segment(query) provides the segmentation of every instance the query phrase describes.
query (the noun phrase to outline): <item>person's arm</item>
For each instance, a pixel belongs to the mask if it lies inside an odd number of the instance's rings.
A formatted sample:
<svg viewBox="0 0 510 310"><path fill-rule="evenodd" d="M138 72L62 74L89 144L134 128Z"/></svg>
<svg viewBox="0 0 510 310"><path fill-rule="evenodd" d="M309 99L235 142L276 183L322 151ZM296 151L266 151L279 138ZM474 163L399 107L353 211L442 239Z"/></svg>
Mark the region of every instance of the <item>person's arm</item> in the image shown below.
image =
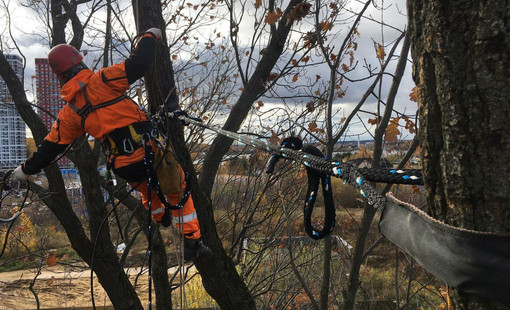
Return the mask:
<svg viewBox="0 0 510 310"><path fill-rule="evenodd" d="M156 44L161 40L161 31L156 28L151 28L140 38L136 47L132 54L125 61L125 70L127 79L129 84L131 84L142 77L148 69L150 65L154 59Z"/></svg>
<svg viewBox="0 0 510 310"><path fill-rule="evenodd" d="M36 174L46 167L61 153L77 138L83 136L85 133L81 126L81 118L79 117L67 105L59 112L57 120L54 123L48 135L47 135L39 146L37 151L21 166L22 171L27 175Z"/></svg>
<svg viewBox="0 0 510 310"><path fill-rule="evenodd" d="M24 164L21 166L24 173L30 175L38 173L44 168L48 166L57 156L59 154L63 152L69 144L61 144L49 141L44 139L36 152L30 158L26 160Z"/></svg>

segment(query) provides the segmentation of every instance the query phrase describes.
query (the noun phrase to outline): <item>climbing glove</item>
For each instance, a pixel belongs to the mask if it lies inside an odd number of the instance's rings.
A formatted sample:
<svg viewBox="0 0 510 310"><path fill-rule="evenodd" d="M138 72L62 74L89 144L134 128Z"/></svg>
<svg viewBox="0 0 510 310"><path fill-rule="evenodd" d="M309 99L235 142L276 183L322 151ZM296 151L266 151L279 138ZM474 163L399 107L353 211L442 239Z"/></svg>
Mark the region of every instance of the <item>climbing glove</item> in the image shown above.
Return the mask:
<svg viewBox="0 0 510 310"><path fill-rule="evenodd" d="M157 42L159 43L162 39L162 33L160 29L158 28L149 28L145 33L151 34L156 41Z"/></svg>
<svg viewBox="0 0 510 310"><path fill-rule="evenodd" d="M13 182L27 181L29 177L29 175L24 172L22 166L20 165L13 171L11 177Z"/></svg>

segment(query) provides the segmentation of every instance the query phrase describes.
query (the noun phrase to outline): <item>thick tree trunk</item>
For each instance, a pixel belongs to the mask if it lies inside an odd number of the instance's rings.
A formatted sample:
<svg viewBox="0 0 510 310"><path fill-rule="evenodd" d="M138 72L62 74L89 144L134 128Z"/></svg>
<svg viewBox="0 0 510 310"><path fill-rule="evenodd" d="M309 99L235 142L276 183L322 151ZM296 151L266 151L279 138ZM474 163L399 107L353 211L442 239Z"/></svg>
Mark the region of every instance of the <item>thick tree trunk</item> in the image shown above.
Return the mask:
<svg viewBox="0 0 510 310"><path fill-rule="evenodd" d="M214 219L211 202L199 187L190 154L186 146L182 125L178 120L170 120L169 130L171 142L177 159L181 164L184 170L190 173L190 184L194 202L197 212L203 238L205 242L214 252L214 256L206 261L200 260L195 262L201 275L204 287L209 294L213 297L222 309L228 310L255 309L255 303L246 285L238 274L232 261L225 253L217 234ZM159 105L164 105L170 110L178 108L176 87L172 65L168 49L166 45L166 36L163 30L163 41L157 46L155 63L145 76L147 91L152 112L157 111ZM132 0L139 31L143 31L153 27L166 28L162 15L160 0L143 1L139 0Z"/></svg>
<svg viewBox="0 0 510 310"><path fill-rule="evenodd" d="M508 101L510 97L510 2L494 0L488 1L445 1L441 0L427 1L414 1L408 0L409 25L414 63L413 77L419 89L418 93L424 176L430 215L456 226L483 231L510 233L510 133L508 122L510 115L510 106ZM462 309L504 309L501 305L469 295L456 293L453 302Z"/></svg>

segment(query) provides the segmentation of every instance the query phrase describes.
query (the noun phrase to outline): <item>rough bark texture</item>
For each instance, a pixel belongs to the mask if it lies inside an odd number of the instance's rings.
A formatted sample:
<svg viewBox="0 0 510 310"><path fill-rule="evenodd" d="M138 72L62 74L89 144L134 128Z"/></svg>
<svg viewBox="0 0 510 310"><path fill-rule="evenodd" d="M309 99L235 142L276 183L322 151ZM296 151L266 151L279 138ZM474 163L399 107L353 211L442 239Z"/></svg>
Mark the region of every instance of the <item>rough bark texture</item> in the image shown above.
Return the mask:
<svg viewBox="0 0 510 310"><path fill-rule="evenodd" d="M414 1L408 0L409 26L414 64L413 77L419 89L418 93L424 176L430 215L453 225L483 231L510 233L510 132L508 124L510 113L509 99L510 95L510 2L501 0L481 1L445 1L441 0L427 1ZM504 309L501 305L472 296L456 293L453 301L459 309Z"/></svg>

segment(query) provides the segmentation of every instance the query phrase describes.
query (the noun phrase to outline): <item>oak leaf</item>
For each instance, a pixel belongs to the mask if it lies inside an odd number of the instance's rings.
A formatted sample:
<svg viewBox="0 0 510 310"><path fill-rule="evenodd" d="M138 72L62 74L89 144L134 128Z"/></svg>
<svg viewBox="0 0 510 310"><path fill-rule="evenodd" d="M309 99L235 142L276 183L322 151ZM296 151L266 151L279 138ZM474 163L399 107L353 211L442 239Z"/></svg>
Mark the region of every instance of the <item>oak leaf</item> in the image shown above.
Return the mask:
<svg viewBox="0 0 510 310"><path fill-rule="evenodd" d="M256 0L254 6L256 9L260 8L262 4L262 0Z"/></svg>
<svg viewBox="0 0 510 310"><path fill-rule="evenodd" d="M299 75L297 74L295 74L292 79L292 82L296 82L298 79Z"/></svg>
<svg viewBox="0 0 510 310"><path fill-rule="evenodd" d="M410 94L409 95L410 101L417 102L418 102L418 90L419 90L418 86L415 86L412 90Z"/></svg>
<svg viewBox="0 0 510 310"><path fill-rule="evenodd" d="M311 3L303 2L305 3L300 3L295 6L289 14L287 18L291 21L299 21L309 13L311 7Z"/></svg>
<svg viewBox="0 0 510 310"><path fill-rule="evenodd" d="M268 79L267 77L268 81L272 81L277 79L278 75L277 73L273 72L271 72L268 77Z"/></svg>
<svg viewBox="0 0 510 310"><path fill-rule="evenodd" d="M56 278L53 276L45 283L49 286L51 286L54 282Z"/></svg>
<svg viewBox="0 0 510 310"><path fill-rule="evenodd" d="M309 113L310 111L310 113L313 112L315 109L314 103L313 101L309 101L306 105L306 107Z"/></svg>
<svg viewBox="0 0 510 310"><path fill-rule="evenodd" d="M398 128L398 119L396 122L392 120L388 125L386 129L385 134L384 140L389 143L398 141L398 135L400 135L400 132Z"/></svg>
<svg viewBox="0 0 510 310"><path fill-rule="evenodd" d="M278 145L280 144L280 140L275 132L271 131L271 137L269 138L269 142L274 145Z"/></svg>
<svg viewBox="0 0 510 310"><path fill-rule="evenodd" d="M376 117L373 119L368 119L368 120L367 122L372 125L377 125L378 123L378 118Z"/></svg>
<svg viewBox="0 0 510 310"><path fill-rule="evenodd" d="M280 18L283 14L283 12L279 9L278 8L276 12L271 12L267 13L264 22L270 25L274 25Z"/></svg>
<svg viewBox="0 0 510 310"><path fill-rule="evenodd" d="M316 122L312 122L308 124L308 130L311 132L317 132L318 130L317 131L318 126Z"/></svg>

